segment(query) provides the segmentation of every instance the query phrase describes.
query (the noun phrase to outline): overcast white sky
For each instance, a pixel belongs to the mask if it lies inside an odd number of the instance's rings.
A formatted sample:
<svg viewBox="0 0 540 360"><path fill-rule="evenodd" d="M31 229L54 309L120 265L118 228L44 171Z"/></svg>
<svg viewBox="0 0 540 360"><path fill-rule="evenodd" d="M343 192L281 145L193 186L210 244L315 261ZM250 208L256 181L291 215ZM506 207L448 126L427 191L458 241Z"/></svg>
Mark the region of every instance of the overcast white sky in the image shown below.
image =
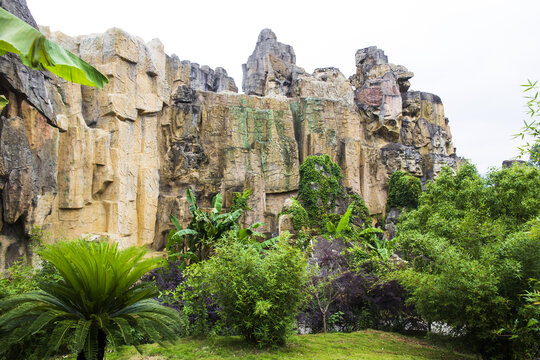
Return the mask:
<svg viewBox="0 0 540 360"><path fill-rule="evenodd" d="M279 41L294 46L298 64L310 72L319 67L337 66L347 77L354 73L354 56L357 49L374 45L384 50L391 63L404 65L416 74L411 80L411 89L435 93L442 99L459 155L472 160L483 173L491 166L500 166L502 161L516 156L520 141L512 139L511 135L519 131L526 116L523 95L519 85L530 79L540 79L540 0L486 1L413 1L350 0L314 1L276 0L268 1L223 1L197 0L189 1L95 0L91 1L61 0L26 0L37 22L72 36L93 33L100 33L112 27L118 27L147 41L159 37L168 54L177 54L180 58L212 67L224 66L241 90L242 74L241 66L252 52L261 28L272 28Z"/></svg>

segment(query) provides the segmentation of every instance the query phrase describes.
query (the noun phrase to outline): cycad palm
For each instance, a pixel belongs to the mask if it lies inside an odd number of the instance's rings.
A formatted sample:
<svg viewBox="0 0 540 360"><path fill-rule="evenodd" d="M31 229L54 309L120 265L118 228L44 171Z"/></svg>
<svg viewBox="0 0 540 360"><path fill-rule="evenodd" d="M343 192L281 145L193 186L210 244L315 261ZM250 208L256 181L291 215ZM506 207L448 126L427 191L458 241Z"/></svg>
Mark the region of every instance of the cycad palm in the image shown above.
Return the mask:
<svg viewBox="0 0 540 360"><path fill-rule="evenodd" d="M56 350L70 333L73 347L78 353L78 359L103 359L107 338L115 346L119 343L132 344L131 330L135 328L147 334L152 341L161 343L175 339L180 321L178 313L174 310L163 306L151 298L156 296L155 286L143 283L134 285L145 273L161 265L161 259L143 258L146 250L134 247L119 251L117 244L111 245L105 242L92 243L81 240L71 242L62 242L46 247L40 251L41 257L52 264L58 271L63 279L59 282L43 284L41 291L32 292L6 299L0 302L0 355L11 345L41 330L53 326L53 330L48 332L48 352Z"/></svg>

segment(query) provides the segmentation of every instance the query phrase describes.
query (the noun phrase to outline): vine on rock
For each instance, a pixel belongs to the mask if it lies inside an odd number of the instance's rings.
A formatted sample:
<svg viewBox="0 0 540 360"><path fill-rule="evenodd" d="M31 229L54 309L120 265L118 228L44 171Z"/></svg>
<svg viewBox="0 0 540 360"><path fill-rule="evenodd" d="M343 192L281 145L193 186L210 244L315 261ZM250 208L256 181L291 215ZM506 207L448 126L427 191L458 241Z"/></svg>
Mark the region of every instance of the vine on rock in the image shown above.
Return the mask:
<svg viewBox="0 0 540 360"><path fill-rule="evenodd" d="M336 207L336 200L342 193L342 189L340 182L343 178L340 167L332 161L329 155L325 154L320 156L308 156L299 168L300 179L299 184L298 199L302 201L311 221L312 225L322 224L326 223L325 218L328 214L333 213Z"/></svg>

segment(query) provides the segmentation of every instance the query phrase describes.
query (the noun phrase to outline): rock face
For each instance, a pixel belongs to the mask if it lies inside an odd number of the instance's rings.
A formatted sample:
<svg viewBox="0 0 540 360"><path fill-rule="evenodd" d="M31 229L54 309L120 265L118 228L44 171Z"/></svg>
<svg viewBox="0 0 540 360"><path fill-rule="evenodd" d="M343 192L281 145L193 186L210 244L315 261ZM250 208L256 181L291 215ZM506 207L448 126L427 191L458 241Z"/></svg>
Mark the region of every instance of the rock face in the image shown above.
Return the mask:
<svg viewBox="0 0 540 360"><path fill-rule="evenodd" d="M48 74L41 81L40 72L18 81L11 69L24 72L11 57L2 60L8 66L0 67L0 91L11 100L3 112L0 130L0 183L2 194L2 217L0 237L0 270L25 251L25 240L33 227L38 226L55 237L69 238L91 234L105 235L123 245L146 245L160 250L171 227L169 216L173 214L186 224L191 220L184 190L191 187L202 207L208 206L215 193L222 193L225 206L230 206L234 192L251 189L250 210L244 217L245 224L263 220L265 233L274 233L278 227L278 214L286 200L297 193L299 177L299 166L308 155L327 153L342 167L345 186L363 197L372 213L384 213L387 185L391 172L406 170L425 181L434 177L443 165L457 166L449 128L440 98L432 94L408 91L411 74L405 67L390 64L382 51L373 47L359 50L356 55L357 72L349 80L336 68L317 69L310 75L296 65L293 47L278 42L274 33L267 29L261 32L254 51L244 66L243 95L238 94L233 80L221 67L216 70L166 55L158 39L147 43L118 29L112 29L103 34L72 38L42 29L49 37L96 67L110 79L103 91L70 83ZM49 95L40 100L36 94Z"/></svg>
<svg viewBox="0 0 540 360"><path fill-rule="evenodd" d="M291 85L298 75L306 72L303 69L296 66L296 57L292 47L278 42L275 34L269 29L263 29L259 35L255 49L253 53L248 59L247 63L242 65L244 76L242 88L246 95L252 95L263 96L270 95L290 95Z"/></svg>

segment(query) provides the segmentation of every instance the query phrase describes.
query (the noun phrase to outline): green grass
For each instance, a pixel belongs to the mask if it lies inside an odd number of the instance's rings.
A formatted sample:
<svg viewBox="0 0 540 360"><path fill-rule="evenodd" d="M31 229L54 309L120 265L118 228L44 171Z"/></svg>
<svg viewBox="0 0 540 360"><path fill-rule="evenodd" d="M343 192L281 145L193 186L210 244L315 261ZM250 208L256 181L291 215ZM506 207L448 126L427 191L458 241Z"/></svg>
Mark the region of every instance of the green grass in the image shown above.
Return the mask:
<svg viewBox="0 0 540 360"><path fill-rule="evenodd" d="M166 349L154 344L141 346L144 356L140 355L133 347L122 347L119 352L106 354L106 360L137 360L210 359L214 360L227 359L263 360L268 359L342 359L367 359L371 360L384 359L398 359L402 360L411 359L420 360L424 359L451 360L476 359L473 355L460 354L447 349L432 345L424 340L381 331L368 330L352 333L339 333L307 335L298 335L291 337L286 346L268 349L261 349L245 343L238 337L216 337L208 339L182 339Z"/></svg>

